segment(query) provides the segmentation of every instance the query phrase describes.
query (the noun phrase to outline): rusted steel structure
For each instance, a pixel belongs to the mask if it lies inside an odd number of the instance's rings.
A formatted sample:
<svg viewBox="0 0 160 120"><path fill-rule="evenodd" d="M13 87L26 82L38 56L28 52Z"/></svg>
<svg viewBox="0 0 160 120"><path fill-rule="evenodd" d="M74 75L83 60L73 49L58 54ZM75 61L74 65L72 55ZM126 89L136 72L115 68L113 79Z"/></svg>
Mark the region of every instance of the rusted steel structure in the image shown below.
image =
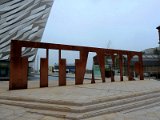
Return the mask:
<svg viewBox="0 0 160 120"><path fill-rule="evenodd" d="M79 51L80 55L80 58L75 60L75 65L76 69L75 74L75 83L76 85L83 84L84 77L86 69L87 60L89 52L95 52L97 55L98 62L100 67L102 82L105 82L105 57L106 55L110 55L112 59L113 65L114 65L115 58L115 54L119 55L120 67L120 80L123 81L123 61L122 56L127 54L128 58L128 79L132 81L132 78L130 72L130 64L131 58L135 55L139 56L139 60L136 64L136 69L139 74L140 78L140 80L144 80L143 73L143 66L142 53L140 52L131 51L119 50L108 49L89 47L76 46L57 44L45 43L35 42L12 40L11 45L10 67L10 77L9 88L10 90L21 89L27 89L27 82L28 62L28 58L21 55L22 47L31 48L41 48L46 49L46 58L41 58L40 63L40 87L48 87L48 50L50 49L55 50L59 50L59 86L65 86L66 84L66 59L62 59L61 56L61 50ZM94 77L94 73L92 71L92 78L91 83L95 83ZM114 82L114 77L115 76L111 75L111 81Z"/></svg>

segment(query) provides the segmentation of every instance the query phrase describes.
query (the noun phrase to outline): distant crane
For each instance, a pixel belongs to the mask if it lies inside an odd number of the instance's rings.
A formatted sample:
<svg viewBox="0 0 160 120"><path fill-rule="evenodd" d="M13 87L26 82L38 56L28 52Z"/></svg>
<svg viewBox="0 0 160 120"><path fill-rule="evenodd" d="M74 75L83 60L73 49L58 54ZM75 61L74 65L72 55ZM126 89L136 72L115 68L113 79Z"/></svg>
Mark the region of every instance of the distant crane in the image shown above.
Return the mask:
<svg viewBox="0 0 160 120"><path fill-rule="evenodd" d="M111 44L111 40L110 39L107 43L107 49L109 49Z"/></svg>

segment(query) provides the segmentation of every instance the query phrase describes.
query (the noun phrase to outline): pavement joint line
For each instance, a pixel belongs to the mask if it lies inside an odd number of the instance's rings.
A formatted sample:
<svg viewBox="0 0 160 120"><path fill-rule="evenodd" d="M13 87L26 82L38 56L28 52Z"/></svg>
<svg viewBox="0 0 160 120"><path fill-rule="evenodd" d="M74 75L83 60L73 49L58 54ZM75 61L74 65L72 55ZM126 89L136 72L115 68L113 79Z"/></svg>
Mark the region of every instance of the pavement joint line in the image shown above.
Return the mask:
<svg viewBox="0 0 160 120"><path fill-rule="evenodd" d="M77 86L80 88L93 89L97 90L110 91L115 91L128 92L137 92L135 91L130 91L120 90L112 89L108 89L107 90L105 89L92 88L86 87ZM148 90L150 90L149 88ZM138 91L138 90L137 89L137 91Z"/></svg>
<svg viewBox="0 0 160 120"><path fill-rule="evenodd" d="M140 107L141 108L134 108L133 110L129 110L125 111L127 112L123 111L120 113L126 114L134 112L138 110L138 111L141 110L149 108L154 108L156 106L160 105L160 103L156 103L155 105L154 103L149 105L148 105ZM154 104L154 105L153 106L153 104Z"/></svg>

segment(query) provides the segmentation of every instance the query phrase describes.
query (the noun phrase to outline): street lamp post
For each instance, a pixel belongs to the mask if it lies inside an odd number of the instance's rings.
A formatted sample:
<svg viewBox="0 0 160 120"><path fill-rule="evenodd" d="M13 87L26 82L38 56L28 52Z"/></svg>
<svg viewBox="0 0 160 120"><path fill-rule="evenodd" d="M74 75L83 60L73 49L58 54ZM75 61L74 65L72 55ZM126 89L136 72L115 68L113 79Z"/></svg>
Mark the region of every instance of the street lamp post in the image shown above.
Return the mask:
<svg viewBox="0 0 160 120"><path fill-rule="evenodd" d="M160 27L159 25L156 29L158 30L159 38L159 44L158 42L159 46L159 51L160 49ZM157 72L157 77L160 75L159 66ZM159 64L160 62L160 54L158 50L158 54ZM158 74L159 74L159 75L158 76Z"/></svg>
<svg viewBox="0 0 160 120"><path fill-rule="evenodd" d="M156 29L158 30L159 38L159 44L158 42L160 48L160 27L159 25Z"/></svg>

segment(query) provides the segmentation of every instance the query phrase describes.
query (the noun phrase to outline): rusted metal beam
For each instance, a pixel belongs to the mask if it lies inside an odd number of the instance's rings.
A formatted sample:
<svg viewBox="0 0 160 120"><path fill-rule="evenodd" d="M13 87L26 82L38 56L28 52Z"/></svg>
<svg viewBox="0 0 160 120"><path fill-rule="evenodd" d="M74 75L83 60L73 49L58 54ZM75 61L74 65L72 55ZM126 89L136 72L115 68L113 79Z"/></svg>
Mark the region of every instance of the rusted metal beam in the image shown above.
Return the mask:
<svg viewBox="0 0 160 120"><path fill-rule="evenodd" d="M16 42L14 43L19 44L20 47L24 47L37 48L49 49L53 49L60 50L60 49L64 50L79 51L84 50L88 50L90 52L96 52L100 50L101 51L103 50L104 53L108 53L112 54L115 53L119 54L120 51L123 55L127 55L128 53L133 54L137 54L140 52L135 51L119 50L112 49L98 48L93 47L79 46L68 45L58 44L47 43L39 42L23 41L16 40L12 40L12 42Z"/></svg>

